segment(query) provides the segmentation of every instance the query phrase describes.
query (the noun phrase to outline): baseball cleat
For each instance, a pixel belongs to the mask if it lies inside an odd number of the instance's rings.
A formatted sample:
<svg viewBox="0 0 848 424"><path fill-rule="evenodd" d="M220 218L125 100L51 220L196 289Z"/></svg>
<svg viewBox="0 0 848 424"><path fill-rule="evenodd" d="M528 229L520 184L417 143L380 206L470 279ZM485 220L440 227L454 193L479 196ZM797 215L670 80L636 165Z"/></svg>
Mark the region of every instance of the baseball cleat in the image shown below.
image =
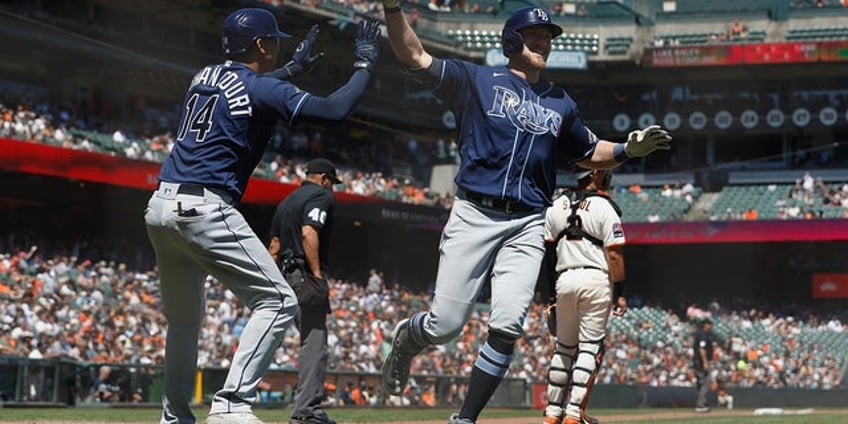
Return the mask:
<svg viewBox="0 0 848 424"><path fill-rule="evenodd" d="M390 395L397 396L402 394L408 382L409 375L409 371L414 354L404 352L401 345L404 331L407 331L409 324L409 318L399 321L392 334L391 349L382 367L382 373L381 386L384 392Z"/></svg>
<svg viewBox="0 0 848 424"><path fill-rule="evenodd" d="M589 416L584 413L581 417L581 420L583 424L599 424L600 422L597 418Z"/></svg>
<svg viewBox="0 0 848 424"><path fill-rule="evenodd" d="M543 424L561 424L564 422L563 421L562 417L556 416L546 416L548 415L544 416Z"/></svg>
<svg viewBox="0 0 848 424"><path fill-rule="evenodd" d="M474 424L474 422L467 418L460 418L458 413L453 413L450 417L448 421L448 424Z"/></svg>

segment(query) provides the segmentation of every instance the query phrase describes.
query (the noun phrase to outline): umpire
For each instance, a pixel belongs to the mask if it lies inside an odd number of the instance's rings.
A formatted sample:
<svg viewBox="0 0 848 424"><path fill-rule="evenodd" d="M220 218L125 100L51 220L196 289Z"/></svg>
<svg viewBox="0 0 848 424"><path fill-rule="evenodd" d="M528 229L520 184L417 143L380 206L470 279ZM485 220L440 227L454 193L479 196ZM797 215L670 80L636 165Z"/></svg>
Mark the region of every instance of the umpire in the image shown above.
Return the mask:
<svg viewBox="0 0 848 424"><path fill-rule="evenodd" d="M300 308L296 320L301 336L299 377L294 399L291 424L335 424L322 409L321 403L324 399L324 383L327 364L327 335L326 318L330 311L328 282L324 272L328 248L327 238L331 231L335 200L332 193L332 185L340 183L335 167L331 161L319 157L307 163L306 178L298 189L278 204L271 226L271 238L268 250L281 267L283 275L296 292Z"/></svg>
<svg viewBox="0 0 848 424"><path fill-rule="evenodd" d="M707 318L702 321L700 330L696 332L693 345L693 365L697 381L697 398L695 411L703 413L710 412L707 396L710 390L711 380L711 375L710 362L713 352L712 325L712 321Z"/></svg>

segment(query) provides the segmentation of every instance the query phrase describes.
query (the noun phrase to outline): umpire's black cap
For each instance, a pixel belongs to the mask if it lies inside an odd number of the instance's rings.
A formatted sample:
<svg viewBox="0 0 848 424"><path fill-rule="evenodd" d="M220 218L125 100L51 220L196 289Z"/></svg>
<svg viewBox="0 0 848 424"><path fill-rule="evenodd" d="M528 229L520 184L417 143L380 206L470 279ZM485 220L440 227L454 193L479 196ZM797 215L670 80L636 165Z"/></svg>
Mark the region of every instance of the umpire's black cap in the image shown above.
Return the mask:
<svg viewBox="0 0 848 424"><path fill-rule="evenodd" d="M340 184L341 180L338 178L335 166L330 160L323 158L317 158L308 162L306 168L306 173L311 174L315 173L320 174L326 174L334 184Z"/></svg>

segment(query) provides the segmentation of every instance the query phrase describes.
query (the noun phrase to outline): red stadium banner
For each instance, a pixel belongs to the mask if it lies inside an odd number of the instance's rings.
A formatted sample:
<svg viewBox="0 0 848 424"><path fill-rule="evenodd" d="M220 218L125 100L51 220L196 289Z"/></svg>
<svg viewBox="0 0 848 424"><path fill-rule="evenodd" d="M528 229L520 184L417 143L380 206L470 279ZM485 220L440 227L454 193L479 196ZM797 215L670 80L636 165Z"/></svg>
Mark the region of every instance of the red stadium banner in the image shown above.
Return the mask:
<svg viewBox="0 0 848 424"><path fill-rule="evenodd" d="M770 43L748 44L743 45L744 52L743 57L743 63L750 64L763 64L796 63L815 62L819 60L819 47L817 42L784 42L782 43Z"/></svg>
<svg viewBox="0 0 848 424"><path fill-rule="evenodd" d="M645 64L649 67L677 67L700 66L736 65L742 63L742 50L740 46L736 45L707 45L705 46L693 46L681 47L661 48L650 51L646 58Z"/></svg>
<svg viewBox="0 0 848 424"><path fill-rule="evenodd" d="M816 219L814 220L773 220L751 221L712 221L641 223L624 223L624 229L628 244L677 244L700 243L772 242L807 241L839 241L848 240L848 219Z"/></svg>
<svg viewBox="0 0 848 424"><path fill-rule="evenodd" d="M749 44L727 44L671 47L652 49L646 52L644 63L649 67L725 66L747 64L774 64L848 61L848 39L838 41L806 42L755 43Z"/></svg>
<svg viewBox="0 0 848 424"><path fill-rule="evenodd" d="M816 299L833 298L848 298L848 273L814 273L811 280L812 298Z"/></svg>
<svg viewBox="0 0 848 424"><path fill-rule="evenodd" d="M151 191L155 189L160 167L160 163L132 159L93 152L75 150L39 143L0 138L0 170L72 179ZM242 201L244 203L275 205L287 195L296 189L298 185L281 183L266 179L252 177ZM361 196L339 192L334 194L339 203L380 202L378 198Z"/></svg>

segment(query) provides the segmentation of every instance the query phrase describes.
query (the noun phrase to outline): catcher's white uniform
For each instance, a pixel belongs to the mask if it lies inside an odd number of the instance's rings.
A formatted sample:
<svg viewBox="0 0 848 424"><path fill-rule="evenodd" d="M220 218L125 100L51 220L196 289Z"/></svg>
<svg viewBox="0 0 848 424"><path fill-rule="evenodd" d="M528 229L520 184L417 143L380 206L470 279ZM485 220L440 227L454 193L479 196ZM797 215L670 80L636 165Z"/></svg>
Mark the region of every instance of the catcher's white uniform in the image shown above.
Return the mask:
<svg viewBox="0 0 848 424"><path fill-rule="evenodd" d="M604 192L579 192L574 201L567 196L559 197L546 212L546 241L556 243L556 350L552 359L548 379L548 405L545 417L584 417L584 411L603 351L606 324L610 313L612 294L606 248L624 245L625 237L617 208Z"/></svg>

